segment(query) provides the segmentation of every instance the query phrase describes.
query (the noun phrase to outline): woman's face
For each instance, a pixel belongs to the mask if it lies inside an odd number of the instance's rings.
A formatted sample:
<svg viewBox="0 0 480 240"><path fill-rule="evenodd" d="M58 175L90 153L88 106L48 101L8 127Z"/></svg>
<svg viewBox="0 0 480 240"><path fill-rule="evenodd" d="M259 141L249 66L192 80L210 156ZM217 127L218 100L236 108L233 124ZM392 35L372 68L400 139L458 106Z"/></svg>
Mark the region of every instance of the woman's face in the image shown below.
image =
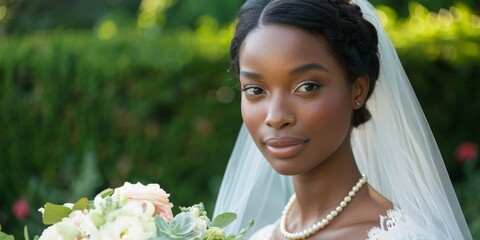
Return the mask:
<svg viewBox="0 0 480 240"><path fill-rule="evenodd" d="M352 89L352 85L348 83L344 70L341 65L328 49L328 43L321 37L307 32L295 27L284 25L267 25L256 29L247 36L240 52L239 60L242 95L241 108L243 119L257 146L275 170L281 174L290 175L295 175L309 172L326 160L334 158L348 139L355 98Z"/></svg>

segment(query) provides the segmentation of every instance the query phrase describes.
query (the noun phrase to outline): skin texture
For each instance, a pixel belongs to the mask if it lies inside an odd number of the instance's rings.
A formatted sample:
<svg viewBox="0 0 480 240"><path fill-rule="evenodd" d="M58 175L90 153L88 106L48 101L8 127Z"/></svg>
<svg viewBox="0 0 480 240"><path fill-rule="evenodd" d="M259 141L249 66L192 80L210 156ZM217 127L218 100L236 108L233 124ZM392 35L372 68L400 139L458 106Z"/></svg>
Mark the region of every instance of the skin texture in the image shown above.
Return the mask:
<svg viewBox="0 0 480 240"><path fill-rule="evenodd" d="M350 143L351 121L353 110L364 104L369 84L368 77L358 78L354 84L349 84L343 67L330 49L328 44L322 37L292 26L282 25L261 26L250 33L245 40L240 51L239 61L240 69L240 82L243 93L241 107L244 122L259 149L276 171L285 175L292 175L297 199L288 218L288 231L293 232L300 231L326 216L329 212L335 208L361 176L355 162ZM393 205L370 186L365 185L357 194L349 205L327 227L308 239L366 239L368 229L379 224L379 215L384 215ZM273 239L284 239L276 229Z"/></svg>

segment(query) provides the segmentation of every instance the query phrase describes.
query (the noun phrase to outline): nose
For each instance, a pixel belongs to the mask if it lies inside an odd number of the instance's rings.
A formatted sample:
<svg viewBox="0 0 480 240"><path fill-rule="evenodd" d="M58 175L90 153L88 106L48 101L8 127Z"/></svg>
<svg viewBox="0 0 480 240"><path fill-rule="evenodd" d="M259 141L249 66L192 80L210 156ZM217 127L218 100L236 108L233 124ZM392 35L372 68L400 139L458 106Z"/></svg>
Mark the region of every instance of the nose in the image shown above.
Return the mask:
<svg viewBox="0 0 480 240"><path fill-rule="evenodd" d="M288 99L283 96L272 97L268 105L268 110L267 115L265 119L265 124L270 127L277 129L280 129L285 127L290 126L295 124L296 120L295 116L289 105Z"/></svg>

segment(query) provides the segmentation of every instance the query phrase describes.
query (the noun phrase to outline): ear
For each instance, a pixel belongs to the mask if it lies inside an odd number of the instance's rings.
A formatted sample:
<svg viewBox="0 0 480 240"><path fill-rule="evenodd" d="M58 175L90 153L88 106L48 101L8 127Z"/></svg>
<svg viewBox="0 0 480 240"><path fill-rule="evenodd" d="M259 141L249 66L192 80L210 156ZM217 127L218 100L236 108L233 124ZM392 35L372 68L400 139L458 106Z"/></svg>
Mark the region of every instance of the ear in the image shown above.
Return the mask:
<svg viewBox="0 0 480 240"><path fill-rule="evenodd" d="M365 76L358 77L352 86L352 107L355 109L362 107L365 103L369 90L369 85L370 83L369 78L366 74Z"/></svg>

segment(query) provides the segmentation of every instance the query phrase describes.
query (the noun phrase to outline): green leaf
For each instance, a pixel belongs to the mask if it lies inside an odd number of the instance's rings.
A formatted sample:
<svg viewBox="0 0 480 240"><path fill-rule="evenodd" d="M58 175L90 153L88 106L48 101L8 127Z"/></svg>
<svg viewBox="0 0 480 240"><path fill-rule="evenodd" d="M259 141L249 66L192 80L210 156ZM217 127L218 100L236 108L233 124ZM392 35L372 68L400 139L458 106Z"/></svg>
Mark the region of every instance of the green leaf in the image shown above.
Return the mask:
<svg viewBox="0 0 480 240"><path fill-rule="evenodd" d="M255 220L251 219L248 224L247 227L241 230L240 231L238 235L235 239L237 239L241 240L246 239L242 236L254 225L254 221Z"/></svg>
<svg viewBox="0 0 480 240"><path fill-rule="evenodd" d="M229 235L224 239L229 240L233 240L237 239L237 236L233 235L235 234L231 234Z"/></svg>
<svg viewBox="0 0 480 240"><path fill-rule="evenodd" d="M82 210L87 209L88 201L88 199L86 198L82 198L78 200L74 205L72 209L73 211L78 210Z"/></svg>
<svg viewBox="0 0 480 240"><path fill-rule="evenodd" d="M70 208L60 205L58 205L50 203L46 203L45 206L45 210L42 223L47 224L54 224L60 221L65 217L68 217L69 215L72 211Z"/></svg>
<svg viewBox="0 0 480 240"><path fill-rule="evenodd" d="M2 231L2 226L0 223L0 240L14 240L14 237L11 235L7 235L7 234L2 232L1 229Z"/></svg>
<svg viewBox="0 0 480 240"><path fill-rule="evenodd" d="M99 193L97 196L100 195L101 198L105 198L113 194L114 190L110 188L106 189Z"/></svg>
<svg viewBox="0 0 480 240"><path fill-rule="evenodd" d="M219 215L214 218L211 225L212 227L216 227L223 228L227 226L234 221L237 217L238 216L234 213L230 212L226 212Z"/></svg>
<svg viewBox="0 0 480 240"><path fill-rule="evenodd" d="M12 235L8 235L0 231L0 240L14 240L14 237Z"/></svg>

